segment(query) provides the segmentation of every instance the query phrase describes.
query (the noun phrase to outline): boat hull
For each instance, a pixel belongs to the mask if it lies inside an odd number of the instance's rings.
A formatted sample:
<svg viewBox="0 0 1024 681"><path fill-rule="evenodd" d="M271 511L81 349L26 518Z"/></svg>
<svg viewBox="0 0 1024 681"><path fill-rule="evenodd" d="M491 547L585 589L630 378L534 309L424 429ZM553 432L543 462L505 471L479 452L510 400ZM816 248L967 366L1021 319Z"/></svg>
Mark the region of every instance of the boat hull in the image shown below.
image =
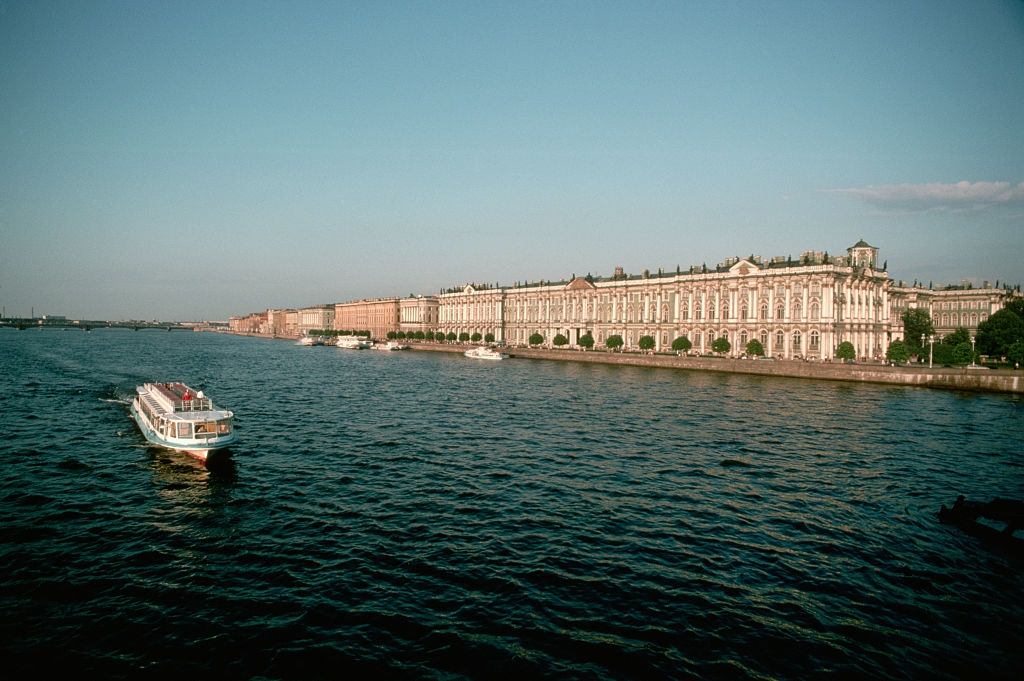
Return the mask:
<svg viewBox="0 0 1024 681"><path fill-rule="evenodd" d="M137 400L133 400L130 410L133 419L146 439L152 444L169 449L183 452L205 462L213 452L221 451L236 443L237 437L234 431L225 436L202 440L190 438L168 438L155 430L138 407Z"/></svg>

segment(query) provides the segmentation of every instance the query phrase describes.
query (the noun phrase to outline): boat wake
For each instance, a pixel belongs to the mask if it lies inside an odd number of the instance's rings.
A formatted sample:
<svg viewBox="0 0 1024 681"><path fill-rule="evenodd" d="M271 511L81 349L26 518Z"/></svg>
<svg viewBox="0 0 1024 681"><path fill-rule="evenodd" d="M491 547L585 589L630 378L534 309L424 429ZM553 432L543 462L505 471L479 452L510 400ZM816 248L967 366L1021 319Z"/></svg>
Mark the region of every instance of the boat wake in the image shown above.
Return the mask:
<svg viewBox="0 0 1024 681"><path fill-rule="evenodd" d="M125 390L117 385L111 384L101 391L98 397L99 401L106 403L110 403L119 404L127 406L131 404L133 397L133 393Z"/></svg>

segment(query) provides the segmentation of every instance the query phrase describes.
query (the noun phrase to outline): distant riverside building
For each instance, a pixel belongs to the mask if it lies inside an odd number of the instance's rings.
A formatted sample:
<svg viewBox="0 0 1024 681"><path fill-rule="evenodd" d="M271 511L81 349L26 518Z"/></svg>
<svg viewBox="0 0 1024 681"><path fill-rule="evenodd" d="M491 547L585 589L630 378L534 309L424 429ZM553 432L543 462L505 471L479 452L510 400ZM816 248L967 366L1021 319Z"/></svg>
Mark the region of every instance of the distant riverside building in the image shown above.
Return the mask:
<svg viewBox="0 0 1024 681"><path fill-rule="evenodd" d="M399 301L399 330L407 334L412 333L433 331L437 329L439 303L437 297L431 296L414 296L408 298L404 298Z"/></svg>
<svg viewBox="0 0 1024 681"><path fill-rule="evenodd" d="M318 305L313 307L302 308L298 310L298 334L305 334L312 330L332 329L335 317L335 305Z"/></svg>
<svg viewBox="0 0 1024 681"><path fill-rule="evenodd" d="M286 335L287 321L287 313L295 310L279 309L267 309L267 326L265 333L276 336L281 335Z"/></svg>
<svg viewBox="0 0 1024 681"><path fill-rule="evenodd" d="M976 335L979 324L1004 307L1008 298L1014 294L1006 290L990 287L986 281L980 289L967 284L945 287L939 290L917 286L908 287L901 285L893 286L892 310L890 314L892 319L892 340L903 339L902 313L907 309L923 309L929 312L937 337L952 333L958 328L965 328L971 336Z"/></svg>
<svg viewBox="0 0 1024 681"><path fill-rule="evenodd" d="M267 312L253 313L243 316L233 316L229 318L228 327L232 332L248 334L253 334L262 333L267 321Z"/></svg>
<svg viewBox="0 0 1024 681"><path fill-rule="evenodd" d="M334 328L338 330L359 331L369 330L372 338L385 338L389 332L393 331L397 332L399 328L399 298L380 298L362 300L335 304Z"/></svg>
<svg viewBox="0 0 1024 681"><path fill-rule="evenodd" d="M299 335L299 312L293 309L285 310L285 321L284 336L293 337Z"/></svg>

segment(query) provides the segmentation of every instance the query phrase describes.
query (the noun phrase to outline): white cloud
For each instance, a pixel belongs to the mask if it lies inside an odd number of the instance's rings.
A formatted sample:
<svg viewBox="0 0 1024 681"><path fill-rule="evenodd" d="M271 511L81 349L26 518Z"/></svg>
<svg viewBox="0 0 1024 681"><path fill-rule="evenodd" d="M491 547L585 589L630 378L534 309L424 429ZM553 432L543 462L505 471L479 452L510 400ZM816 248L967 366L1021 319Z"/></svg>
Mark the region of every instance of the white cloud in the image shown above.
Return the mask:
<svg viewBox="0 0 1024 681"><path fill-rule="evenodd" d="M831 190L878 206L916 211L973 209L980 210L993 206L1024 202L1024 181L1015 185L1008 182L974 182L963 181L955 183L936 183L881 185Z"/></svg>

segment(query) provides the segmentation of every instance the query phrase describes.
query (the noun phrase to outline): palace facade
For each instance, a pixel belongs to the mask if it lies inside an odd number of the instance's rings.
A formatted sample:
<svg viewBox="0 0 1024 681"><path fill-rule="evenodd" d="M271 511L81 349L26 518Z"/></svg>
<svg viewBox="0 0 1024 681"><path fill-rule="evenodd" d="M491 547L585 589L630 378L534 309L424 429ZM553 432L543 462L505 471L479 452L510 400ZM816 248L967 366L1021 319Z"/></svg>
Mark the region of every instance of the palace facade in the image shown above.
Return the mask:
<svg viewBox="0 0 1024 681"><path fill-rule="evenodd" d="M760 257L730 258L712 270L694 267L685 273L626 276L620 269L610 278L577 277L565 282L479 290L472 286L439 296L439 330L444 332L492 334L496 340L524 346L535 332L541 334L549 344L557 333L567 337L569 346L577 346L581 337L589 334L599 346L611 335L622 336L625 349L636 349L642 336L652 336L656 350L668 350L676 338L684 335L692 344L692 351L710 353L713 340L726 337L736 354L742 353L748 341L758 339L770 357L829 359L840 342L850 341L861 357L883 357L889 341L890 278L877 264L878 249L862 241L846 250L848 255L830 259L826 253L806 252L797 261L783 257L764 262Z"/></svg>

